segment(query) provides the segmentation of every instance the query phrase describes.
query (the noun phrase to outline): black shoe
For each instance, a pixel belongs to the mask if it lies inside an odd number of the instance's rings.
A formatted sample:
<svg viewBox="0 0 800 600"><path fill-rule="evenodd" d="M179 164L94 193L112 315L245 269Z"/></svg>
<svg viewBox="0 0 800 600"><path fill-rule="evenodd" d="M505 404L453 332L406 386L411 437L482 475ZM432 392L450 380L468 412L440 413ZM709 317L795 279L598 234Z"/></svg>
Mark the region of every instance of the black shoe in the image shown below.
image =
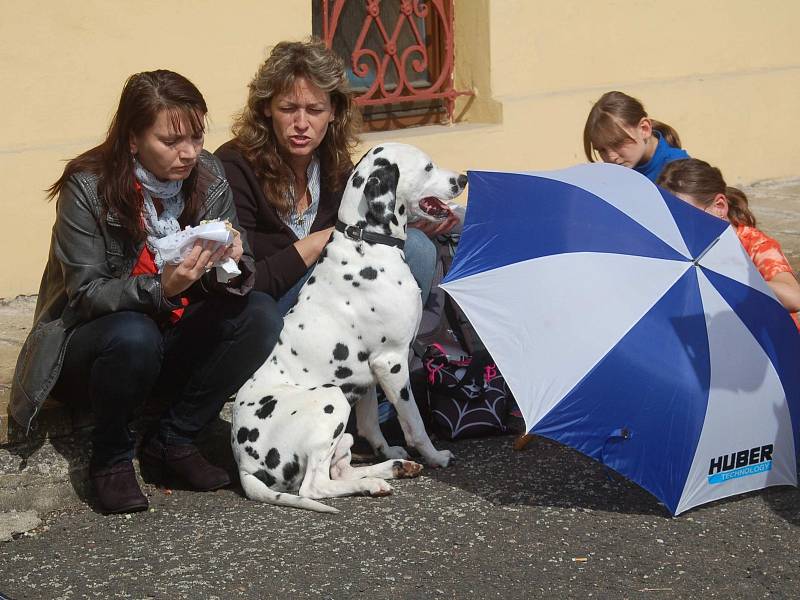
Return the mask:
<svg viewBox="0 0 800 600"><path fill-rule="evenodd" d="M208 462L194 445L189 444L183 445L168 446L153 438L146 446L141 456L140 461L143 478L148 481L165 483L175 477L182 479L193 489L199 491L210 491L225 487L232 483L227 471Z"/></svg>
<svg viewBox="0 0 800 600"><path fill-rule="evenodd" d="M148 500L143 494L138 484L131 460L126 460L110 466L96 469L90 467L90 480L99 505L102 511L106 513L124 513L142 511L148 509Z"/></svg>

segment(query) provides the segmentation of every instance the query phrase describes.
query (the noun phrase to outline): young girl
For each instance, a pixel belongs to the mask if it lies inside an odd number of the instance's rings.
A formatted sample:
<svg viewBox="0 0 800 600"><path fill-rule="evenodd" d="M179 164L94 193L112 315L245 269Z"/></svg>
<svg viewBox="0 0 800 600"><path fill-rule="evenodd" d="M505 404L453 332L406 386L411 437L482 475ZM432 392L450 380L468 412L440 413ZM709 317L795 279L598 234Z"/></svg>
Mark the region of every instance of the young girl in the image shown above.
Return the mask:
<svg viewBox="0 0 800 600"><path fill-rule="evenodd" d="M794 275L792 268L781 250L779 243L756 228L756 219L749 209L746 195L738 189L727 186L719 169L699 159L685 159L672 162L665 167L656 183L681 199L732 224L742 244L761 275L787 310L791 313L799 330L800 324L797 313L800 309L800 285Z"/></svg>
<svg viewBox="0 0 800 600"><path fill-rule="evenodd" d="M590 111L584 130L584 149L588 160L594 163L597 154L603 162L613 163L634 169L654 181L667 163L675 160L689 157L688 153L682 149L680 139L676 131L668 125L649 118L641 102L634 98L618 91L606 92L595 104Z"/></svg>

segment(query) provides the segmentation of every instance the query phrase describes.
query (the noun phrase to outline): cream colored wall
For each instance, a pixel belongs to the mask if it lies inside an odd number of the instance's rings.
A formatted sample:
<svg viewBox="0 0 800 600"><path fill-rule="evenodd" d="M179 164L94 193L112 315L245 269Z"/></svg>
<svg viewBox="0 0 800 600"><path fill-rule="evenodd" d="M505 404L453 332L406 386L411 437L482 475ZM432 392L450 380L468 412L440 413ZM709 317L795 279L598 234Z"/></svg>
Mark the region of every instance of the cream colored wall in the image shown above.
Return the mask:
<svg viewBox="0 0 800 600"><path fill-rule="evenodd" d="M365 135L365 145L387 138L419 144L439 162L455 169L551 169L584 161L581 139L585 117L594 100L607 90L619 89L641 98L651 115L676 127L690 153L720 166L731 183L797 176L800 118L800 42L791 29L800 19L800 4L792 0L625 1L456 0L457 87L476 90L475 99L458 101L459 125ZM29 2L22 0L0 0L0 72L4 73L0 94L0 173L6 192L0 204L0 250L5 258L0 279L0 298L35 292L47 252L53 208L40 192L59 176L62 162L100 141L127 74L159 67L175 69L191 78L205 94L213 119L206 146L212 150L227 138L230 118L244 100L246 84L270 45L281 39L305 37L311 30L310 0L213 0Z"/></svg>
<svg viewBox="0 0 800 600"><path fill-rule="evenodd" d="M0 255L5 256L0 267L0 298L36 292L48 251L54 204L45 202L43 191L60 175L64 161L100 142L118 101L124 80L132 73L164 67L185 74L202 91L209 107L211 123L205 146L212 150L229 138L230 117L245 101L247 84L265 55L267 47L295 32L297 39L311 33L311 2L304 0L232 0L226 3L213 0L77 0L73 2L12 0L0 0L0 74L0 178L4 188L0 208Z"/></svg>

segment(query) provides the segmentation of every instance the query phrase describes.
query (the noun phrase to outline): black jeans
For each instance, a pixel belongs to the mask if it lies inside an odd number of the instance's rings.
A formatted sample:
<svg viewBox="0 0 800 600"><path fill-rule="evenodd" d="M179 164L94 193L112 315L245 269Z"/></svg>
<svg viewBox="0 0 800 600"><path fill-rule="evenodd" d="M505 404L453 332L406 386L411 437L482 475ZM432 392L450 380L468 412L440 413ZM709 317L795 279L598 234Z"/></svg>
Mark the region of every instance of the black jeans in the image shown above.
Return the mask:
<svg viewBox="0 0 800 600"><path fill-rule="evenodd" d="M129 427L133 414L152 393L168 399L170 403L158 423L158 438L166 444L186 444L192 442L200 430L216 418L225 402L262 364L274 346L282 327L282 318L272 297L253 291L245 297L215 296L190 304L178 322L162 330L150 316L139 312L121 311L103 316L79 326L69 341L61 374L53 393L57 398L72 402L88 400L95 417L93 438L92 466L99 468L133 457L135 439Z"/></svg>

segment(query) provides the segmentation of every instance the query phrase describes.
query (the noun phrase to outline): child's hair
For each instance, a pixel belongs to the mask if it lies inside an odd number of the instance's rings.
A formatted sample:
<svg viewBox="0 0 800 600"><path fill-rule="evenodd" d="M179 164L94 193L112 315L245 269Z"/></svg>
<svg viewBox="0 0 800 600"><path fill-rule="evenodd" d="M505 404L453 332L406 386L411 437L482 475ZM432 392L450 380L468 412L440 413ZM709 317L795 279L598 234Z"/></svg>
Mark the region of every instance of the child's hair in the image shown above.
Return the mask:
<svg viewBox="0 0 800 600"><path fill-rule="evenodd" d="M710 206L717 194L723 193L728 199L728 220L735 225L756 226L756 218L749 209L747 196L740 190L727 185L719 169L702 160L691 158L673 161L667 164L660 174L656 182L660 186L674 193L686 194L705 207Z"/></svg>
<svg viewBox="0 0 800 600"><path fill-rule="evenodd" d="M611 91L602 95L591 109L585 125L583 137L586 157L591 162L595 161L595 148L612 148L620 146L624 142L632 139L623 126L636 127L643 118L649 118L641 102L635 98L618 91ZM678 134L673 128L666 124L651 118L652 128L658 131L671 147L681 148L681 142Z"/></svg>

